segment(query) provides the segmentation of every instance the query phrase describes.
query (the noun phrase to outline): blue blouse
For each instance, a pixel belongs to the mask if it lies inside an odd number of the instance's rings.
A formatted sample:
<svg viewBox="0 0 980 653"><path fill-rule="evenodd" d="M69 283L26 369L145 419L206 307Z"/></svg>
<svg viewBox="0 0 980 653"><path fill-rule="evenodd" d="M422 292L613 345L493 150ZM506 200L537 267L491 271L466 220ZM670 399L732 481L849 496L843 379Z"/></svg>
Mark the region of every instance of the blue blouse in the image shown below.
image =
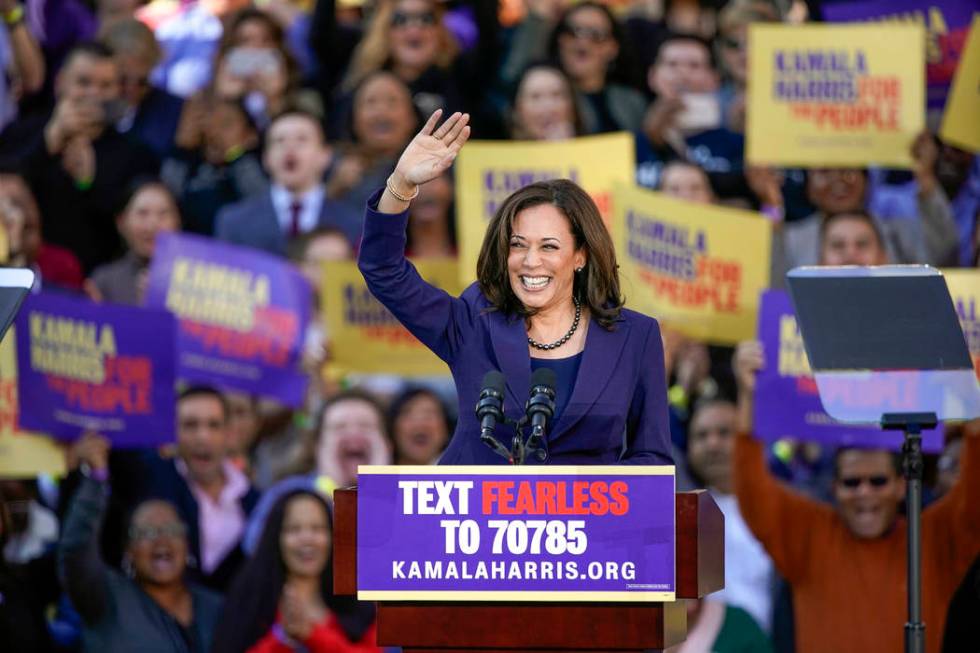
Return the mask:
<svg viewBox="0 0 980 653"><path fill-rule="evenodd" d="M555 414L549 424L549 432L551 425L557 423L572 394L582 358L583 351L570 357L559 359L530 358L532 372L540 368L547 368L552 370L557 377L555 391Z"/></svg>

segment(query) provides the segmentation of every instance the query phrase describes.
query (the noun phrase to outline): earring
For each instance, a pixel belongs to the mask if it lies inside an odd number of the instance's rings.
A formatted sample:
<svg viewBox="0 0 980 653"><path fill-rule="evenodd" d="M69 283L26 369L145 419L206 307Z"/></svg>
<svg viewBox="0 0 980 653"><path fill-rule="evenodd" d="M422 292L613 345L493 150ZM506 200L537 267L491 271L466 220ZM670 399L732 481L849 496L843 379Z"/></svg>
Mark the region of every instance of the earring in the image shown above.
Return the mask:
<svg viewBox="0 0 980 653"><path fill-rule="evenodd" d="M576 273L581 273L583 270L582 266L574 269Z"/></svg>

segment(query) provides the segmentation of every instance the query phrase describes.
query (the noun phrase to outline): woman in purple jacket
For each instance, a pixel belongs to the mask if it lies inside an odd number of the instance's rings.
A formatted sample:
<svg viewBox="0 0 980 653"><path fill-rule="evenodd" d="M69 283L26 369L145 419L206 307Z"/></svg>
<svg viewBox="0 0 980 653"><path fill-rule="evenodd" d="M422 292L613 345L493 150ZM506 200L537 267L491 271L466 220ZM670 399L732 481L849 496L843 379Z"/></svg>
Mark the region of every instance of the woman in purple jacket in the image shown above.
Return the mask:
<svg viewBox="0 0 980 653"><path fill-rule="evenodd" d="M663 350L659 326L654 319L623 308L613 242L592 199L572 181L556 180L536 183L516 191L501 204L487 229L477 265L477 281L456 298L424 281L404 255L408 209L420 186L446 171L469 136L468 115L456 113L436 128L442 111L436 111L407 147L385 187L369 200L358 265L373 294L419 339L450 366L463 411L441 464L496 464L505 462L480 440L480 421L465 408L476 405L485 373L499 369L506 378L503 408L508 419L523 417L533 369L550 368L556 375L555 415L549 421L543 455L530 457L529 462L555 464L672 464L670 455ZM508 447L514 432L510 425L498 425L494 436Z"/></svg>

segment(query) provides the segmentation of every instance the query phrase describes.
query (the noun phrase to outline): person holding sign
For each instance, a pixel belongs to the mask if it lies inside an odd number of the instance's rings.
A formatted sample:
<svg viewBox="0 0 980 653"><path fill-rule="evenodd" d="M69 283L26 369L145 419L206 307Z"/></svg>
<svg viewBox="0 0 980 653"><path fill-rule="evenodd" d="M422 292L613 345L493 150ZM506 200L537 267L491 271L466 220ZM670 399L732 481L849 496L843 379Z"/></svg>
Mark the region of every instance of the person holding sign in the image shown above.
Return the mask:
<svg viewBox="0 0 980 653"><path fill-rule="evenodd" d="M769 554L775 566L792 587L798 653L826 652L830 636L835 652L902 651L902 628L906 614L906 520L897 513L906 489L894 453L881 449L842 448L836 455L833 491L836 508L792 492L773 478L766 466L762 444L751 436L756 373L764 364L761 344L749 341L738 346L733 365L739 389L738 417L734 456L734 489L744 521ZM922 601L927 651L939 651L948 604L980 547L980 432L975 422L965 433L960 478L951 490L922 512Z"/></svg>
<svg viewBox="0 0 980 653"><path fill-rule="evenodd" d="M539 181L515 192L502 203L487 228L477 266L477 281L456 298L426 283L404 256L407 211L420 186L446 171L469 136L468 115L456 113L437 128L441 111L435 112L407 147L384 188L369 201L358 265L371 291L413 334L450 366L462 407L476 405L483 376L491 370L500 370L507 379L502 408L509 419L523 416L532 370L547 367L556 372L556 411L547 428L545 462L555 464L670 464L663 346L657 320L623 308L614 245L593 201L578 185L566 180ZM503 461L480 441L480 424L472 413L464 409L441 464L495 464ZM508 444L514 431L510 424L498 424L495 437Z"/></svg>

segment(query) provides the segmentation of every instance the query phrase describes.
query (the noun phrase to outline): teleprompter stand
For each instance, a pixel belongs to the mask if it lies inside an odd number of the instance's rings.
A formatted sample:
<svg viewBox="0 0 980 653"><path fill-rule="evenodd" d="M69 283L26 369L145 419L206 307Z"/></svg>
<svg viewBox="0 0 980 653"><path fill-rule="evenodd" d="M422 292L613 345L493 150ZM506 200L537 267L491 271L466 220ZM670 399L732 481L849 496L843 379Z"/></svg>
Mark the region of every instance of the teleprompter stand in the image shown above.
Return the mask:
<svg viewBox="0 0 980 653"><path fill-rule="evenodd" d="M378 603L377 636L379 646L400 646L405 653L512 653L625 652L658 651L683 641L687 633L686 599L697 599L724 587L724 521L722 513L706 490L676 493L676 601L663 603L467 602L437 601L415 602L382 601ZM339 595L355 595L357 591L357 492L351 488L334 491L334 592Z"/></svg>
<svg viewBox="0 0 980 653"><path fill-rule="evenodd" d="M904 432L903 459L903 470L907 482L906 497L908 522L907 539L907 576L908 580L907 603L908 620L905 625L905 649L910 653L925 653L925 625L922 621L921 590L921 520L923 461L921 445L921 434L923 429L935 428L938 421L935 413L889 413L882 416L881 426L887 430L900 430Z"/></svg>
<svg viewBox="0 0 980 653"><path fill-rule="evenodd" d="M878 424L884 429L904 431L903 464L907 487L907 621L905 625L905 652L925 653L925 624L922 620L921 581L922 430L934 428L940 420L970 419L980 415L980 390L965 339L944 278L938 271L927 266L884 266L878 267L796 268L787 275L800 330L825 412L842 422Z"/></svg>

